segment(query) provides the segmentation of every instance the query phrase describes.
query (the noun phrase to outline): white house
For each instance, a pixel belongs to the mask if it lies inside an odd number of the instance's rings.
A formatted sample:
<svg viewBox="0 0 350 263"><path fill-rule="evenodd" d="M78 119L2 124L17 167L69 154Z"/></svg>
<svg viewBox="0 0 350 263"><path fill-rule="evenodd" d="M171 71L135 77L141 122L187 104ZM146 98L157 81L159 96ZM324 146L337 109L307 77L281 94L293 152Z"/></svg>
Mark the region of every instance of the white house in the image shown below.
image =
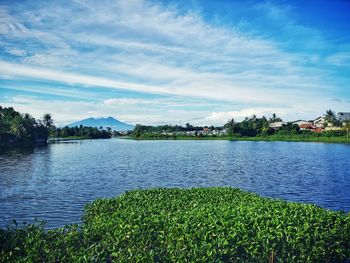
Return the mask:
<svg viewBox="0 0 350 263"><path fill-rule="evenodd" d="M286 124L287 123L282 121L280 122L274 122L269 124L269 127L276 130L282 127L282 125Z"/></svg>
<svg viewBox="0 0 350 263"><path fill-rule="evenodd" d="M322 116L319 117L314 120L313 121L314 126L317 128L324 128L325 126L325 118Z"/></svg>
<svg viewBox="0 0 350 263"><path fill-rule="evenodd" d="M299 120L291 122L294 124L297 124L298 126L305 125L314 125L313 121Z"/></svg>

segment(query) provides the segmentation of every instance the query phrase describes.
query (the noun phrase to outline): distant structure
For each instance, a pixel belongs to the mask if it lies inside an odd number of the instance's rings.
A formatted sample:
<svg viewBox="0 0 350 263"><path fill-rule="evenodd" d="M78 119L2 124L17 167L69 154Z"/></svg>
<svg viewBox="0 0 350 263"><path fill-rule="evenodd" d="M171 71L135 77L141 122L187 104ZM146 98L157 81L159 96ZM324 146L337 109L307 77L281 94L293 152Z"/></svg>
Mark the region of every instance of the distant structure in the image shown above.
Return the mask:
<svg viewBox="0 0 350 263"><path fill-rule="evenodd" d="M275 130L277 130L281 128L282 126L286 124L286 122L280 121L276 122L273 122L269 124L269 127Z"/></svg>
<svg viewBox="0 0 350 263"><path fill-rule="evenodd" d="M294 121L291 123L298 125L301 131L302 130L313 130L314 128L314 126L313 121L299 120L295 121Z"/></svg>
<svg viewBox="0 0 350 263"><path fill-rule="evenodd" d="M312 121L316 128L324 128L326 122L324 117L322 116L319 117Z"/></svg>
<svg viewBox="0 0 350 263"><path fill-rule="evenodd" d="M339 112L338 114L338 118L340 122L346 122L350 121L350 112Z"/></svg>

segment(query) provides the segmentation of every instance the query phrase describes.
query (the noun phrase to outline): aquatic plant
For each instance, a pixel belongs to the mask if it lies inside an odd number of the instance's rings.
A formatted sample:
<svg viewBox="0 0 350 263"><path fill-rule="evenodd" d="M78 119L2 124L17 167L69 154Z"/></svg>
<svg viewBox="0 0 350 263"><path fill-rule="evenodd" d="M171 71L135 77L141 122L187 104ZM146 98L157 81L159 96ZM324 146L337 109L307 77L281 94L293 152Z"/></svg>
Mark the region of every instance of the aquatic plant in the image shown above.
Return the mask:
<svg viewBox="0 0 350 263"><path fill-rule="evenodd" d="M73 262L77 261L128 262L265 262L343 262L350 258L350 216L342 212L335 212L323 209L314 205L296 203L262 197L233 188L195 188L193 189L162 189L130 191L116 198L106 199L99 199L86 206L81 227L75 225L45 232L41 225L21 228L11 228L0 232L0 261L17 261Z"/></svg>

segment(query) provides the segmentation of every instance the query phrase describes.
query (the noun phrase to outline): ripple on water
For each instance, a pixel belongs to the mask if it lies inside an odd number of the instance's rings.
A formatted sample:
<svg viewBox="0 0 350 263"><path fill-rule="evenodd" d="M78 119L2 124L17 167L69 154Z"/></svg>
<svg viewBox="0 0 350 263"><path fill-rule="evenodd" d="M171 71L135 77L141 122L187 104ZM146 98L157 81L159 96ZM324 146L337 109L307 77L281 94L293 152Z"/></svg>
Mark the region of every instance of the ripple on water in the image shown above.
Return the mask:
<svg viewBox="0 0 350 263"><path fill-rule="evenodd" d="M350 161L350 146L341 144L266 142L197 141L137 141L112 139L110 140L92 140L69 143L54 144L29 152L0 156L0 227L4 227L14 218L21 222L33 222L34 216L46 220L49 228L79 222L85 205L96 198L117 196L127 190L160 187L186 187L228 186L236 187L262 195L294 201L314 203L329 209L350 211L349 179Z"/></svg>

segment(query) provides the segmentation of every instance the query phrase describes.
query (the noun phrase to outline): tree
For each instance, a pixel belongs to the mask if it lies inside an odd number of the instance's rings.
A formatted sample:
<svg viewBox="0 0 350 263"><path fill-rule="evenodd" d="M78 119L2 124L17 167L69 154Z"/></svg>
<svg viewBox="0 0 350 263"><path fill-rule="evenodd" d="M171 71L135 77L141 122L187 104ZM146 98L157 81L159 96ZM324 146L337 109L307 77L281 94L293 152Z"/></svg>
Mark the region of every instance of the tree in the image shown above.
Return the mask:
<svg viewBox="0 0 350 263"><path fill-rule="evenodd" d="M272 116L271 121L274 122L276 121L276 113L273 113Z"/></svg>
<svg viewBox="0 0 350 263"><path fill-rule="evenodd" d="M193 128L193 126L189 123L184 124L186 125L186 129L187 131L191 131Z"/></svg>
<svg viewBox="0 0 350 263"><path fill-rule="evenodd" d="M16 137L16 140L20 141L22 140L24 136L26 131L24 125L23 118L22 120L21 116L16 116L12 121L11 123L10 130L12 134Z"/></svg>
<svg viewBox="0 0 350 263"><path fill-rule="evenodd" d="M328 111L327 109L325 116L325 120L327 123L331 123L332 125L336 125L338 121L336 116L335 112L330 109Z"/></svg>
<svg viewBox="0 0 350 263"><path fill-rule="evenodd" d="M283 121L282 120L281 118L277 117L276 113L273 113L271 118L269 120L270 123L279 122Z"/></svg>
<svg viewBox="0 0 350 263"><path fill-rule="evenodd" d="M228 133L231 137L234 133L235 129L235 123L236 125L234 118L231 118L225 126L228 128Z"/></svg>
<svg viewBox="0 0 350 263"><path fill-rule="evenodd" d="M52 117L52 115L48 113L45 113L42 118L43 125L47 128L49 129L49 128L53 127L53 122L54 124Z"/></svg>

